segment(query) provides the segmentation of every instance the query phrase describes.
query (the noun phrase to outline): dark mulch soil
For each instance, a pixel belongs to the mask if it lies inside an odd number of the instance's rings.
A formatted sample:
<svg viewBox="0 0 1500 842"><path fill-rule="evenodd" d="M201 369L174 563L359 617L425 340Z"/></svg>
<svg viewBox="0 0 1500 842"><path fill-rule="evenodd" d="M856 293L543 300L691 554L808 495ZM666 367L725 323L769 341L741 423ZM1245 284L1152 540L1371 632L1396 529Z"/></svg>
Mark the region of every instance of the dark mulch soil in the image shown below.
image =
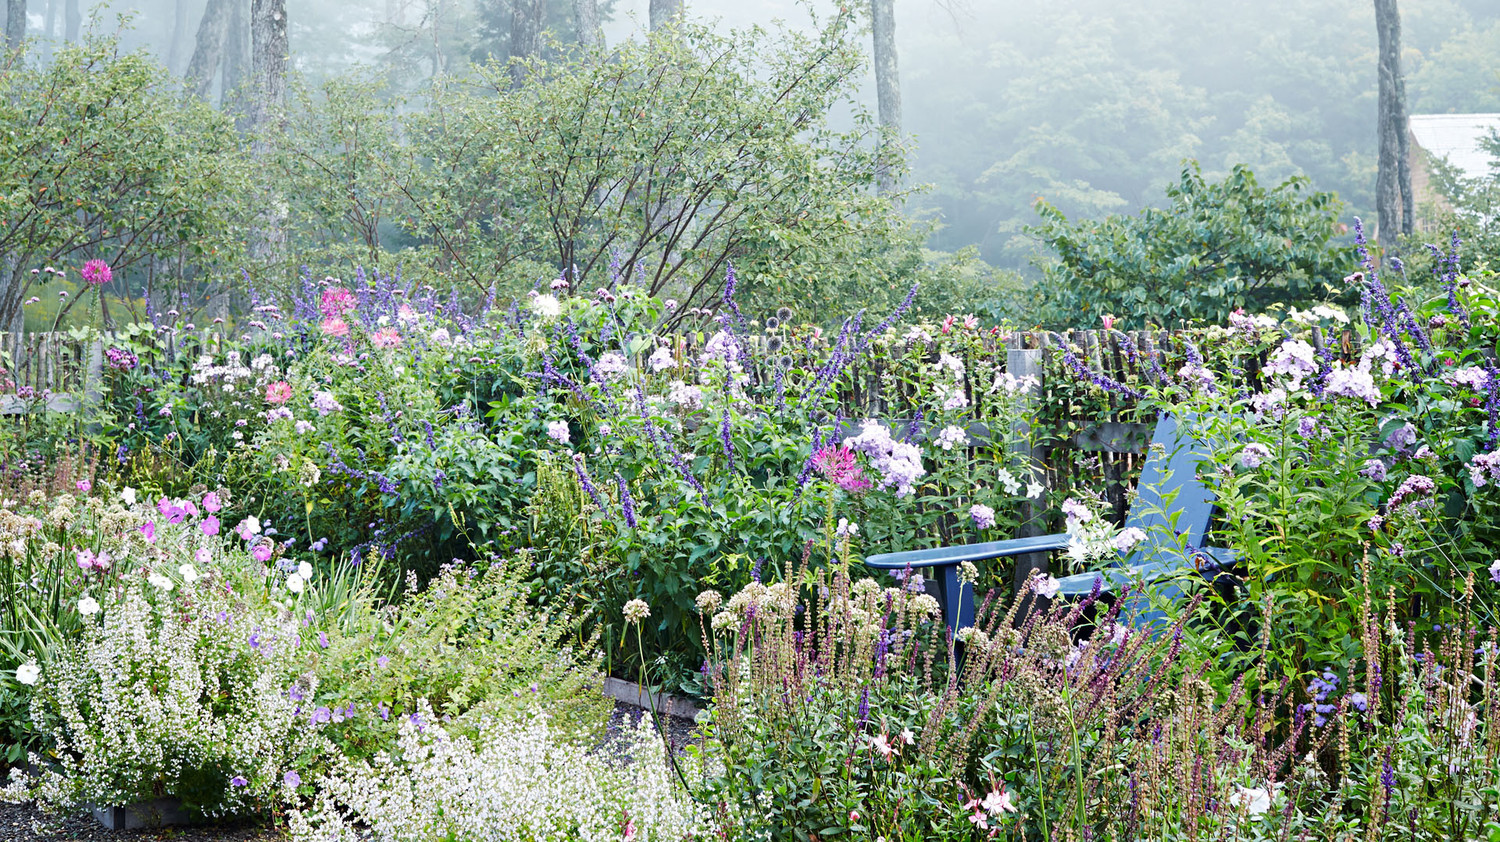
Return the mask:
<svg viewBox="0 0 1500 842"><path fill-rule="evenodd" d="M200 827L181 827L158 830L111 831L104 828L89 814L74 816L55 824L52 832L39 834L33 830L33 824L42 818L35 808L28 805L0 805L0 842L59 842L63 840L87 840L91 842L188 842L283 842L284 836L274 829L263 825L219 825Z"/></svg>
<svg viewBox="0 0 1500 842"><path fill-rule="evenodd" d="M168 828L159 830L112 831L104 829L91 815L82 814L55 823L52 832L38 834L32 827L43 817L33 806L0 804L0 842L61 842L65 840L83 840L93 842L283 842L286 838L272 826L250 824ZM649 720L651 713L643 708L617 701L609 723L605 746L609 746L621 738L623 729L635 725L644 717ZM678 752L695 739L696 725L692 720L671 716L662 716L672 745Z"/></svg>

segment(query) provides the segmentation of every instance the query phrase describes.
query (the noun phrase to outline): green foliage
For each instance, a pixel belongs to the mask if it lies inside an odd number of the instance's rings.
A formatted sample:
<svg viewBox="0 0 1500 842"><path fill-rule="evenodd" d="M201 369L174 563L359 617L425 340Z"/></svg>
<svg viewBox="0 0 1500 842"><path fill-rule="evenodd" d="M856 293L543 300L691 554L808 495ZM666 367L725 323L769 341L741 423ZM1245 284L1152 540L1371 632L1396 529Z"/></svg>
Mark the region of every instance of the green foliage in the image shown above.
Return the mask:
<svg viewBox="0 0 1500 842"><path fill-rule="evenodd" d="M59 50L52 62L39 66L20 52L8 53L0 67L0 249L8 256L0 269L5 284L0 302L0 322L8 323L40 277L29 271L43 264L78 265L88 258L106 259L117 275L152 259L183 259L191 262L195 275L178 290L197 292L208 274L238 253L248 172L231 121L204 104L183 95L180 85L144 53L120 53L115 39L92 37L82 43Z"/></svg>
<svg viewBox="0 0 1500 842"><path fill-rule="evenodd" d="M1038 201L1041 224L1032 230L1058 257L1044 266L1048 321L1063 326L1093 326L1101 316L1115 315L1129 328L1202 320L1220 322L1238 308L1258 313L1273 306L1299 302L1324 292L1342 276L1343 256L1330 242L1338 233L1339 201L1329 193L1309 192L1307 179L1292 178L1271 189L1261 188L1248 168L1238 165L1224 182L1207 182L1195 162L1185 165L1178 183L1168 188L1168 208L1148 208L1133 216L1112 215L1098 222L1071 223L1053 204Z"/></svg>

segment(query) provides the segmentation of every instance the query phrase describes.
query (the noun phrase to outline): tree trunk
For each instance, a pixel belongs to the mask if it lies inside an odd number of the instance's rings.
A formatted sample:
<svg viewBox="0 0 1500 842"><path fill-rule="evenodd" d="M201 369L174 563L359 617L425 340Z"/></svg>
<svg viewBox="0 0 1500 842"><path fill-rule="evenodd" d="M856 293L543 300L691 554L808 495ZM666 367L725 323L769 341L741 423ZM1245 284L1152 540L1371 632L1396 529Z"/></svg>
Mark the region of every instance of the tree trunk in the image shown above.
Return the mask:
<svg viewBox="0 0 1500 842"><path fill-rule="evenodd" d="M881 127L887 134L886 143L899 135L902 127L901 98L895 33L894 0L871 0L873 43L873 62L876 79L878 120ZM879 177L879 190L884 194L892 191L896 188L895 177L886 163L882 162Z"/></svg>
<svg viewBox="0 0 1500 842"><path fill-rule="evenodd" d="M213 81L221 62L230 22L230 7L233 0L208 0L196 36L196 45L185 75L200 98L206 99L212 89Z"/></svg>
<svg viewBox="0 0 1500 842"><path fill-rule="evenodd" d="M604 46L604 42L597 0L574 0L574 9L578 43L586 49L599 49Z"/></svg>
<svg viewBox="0 0 1500 842"><path fill-rule="evenodd" d="M27 5L26 0L8 0L5 32L7 48L14 49L20 46L25 37Z"/></svg>
<svg viewBox="0 0 1500 842"><path fill-rule="evenodd" d="M1411 230L1411 205L1409 164L1404 157L1409 151L1407 138L1408 124L1404 99L1404 84L1400 61L1401 44L1400 17L1396 0L1374 0L1379 47L1378 68L1378 167L1376 189L1377 241L1394 254L1398 235Z"/></svg>
<svg viewBox="0 0 1500 842"><path fill-rule="evenodd" d="M79 40L82 19L78 0L66 0L64 10L65 40L69 43L75 43Z"/></svg>
<svg viewBox="0 0 1500 842"><path fill-rule="evenodd" d="M544 24L545 0L512 0L512 14L509 53L512 60L510 71L512 78L512 87L519 87L528 72L521 61L533 57L540 51L541 39Z"/></svg>
<svg viewBox="0 0 1500 842"><path fill-rule="evenodd" d="M251 49L251 38L247 18L247 0L230 0L229 17L223 59L223 70L221 86L221 109L235 117L237 128L242 132L249 131L252 124L249 114L250 108L246 100L250 97Z"/></svg>
<svg viewBox="0 0 1500 842"><path fill-rule="evenodd" d="M181 71L180 60L187 27L187 0L175 0L174 7L174 24L168 53L167 64L169 72L176 74Z"/></svg>
<svg viewBox="0 0 1500 842"><path fill-rule="evenodd" d="M254 135L251 152L262 168L268 167L275 131L283 122L286 97L289 44L285 0L253 0L251 11L251 26L253 73L253 92L250 104L250 126ZM255 224L250 243L251 257L263 265L272 263L279 258L284 237L286 212L282 198L268 192L261 199L262 210Z"/></svg>
<svg viewBox="0 0 1500 842"><path fill-rule="evenodd" d="M59 0L48 0L46 7L45 21L43 33L46 38L51 39L55 37Z"/></svg>
<svg viewBox="0 0 1500 842"><path fill-rule="evenodd" d="M658 30L682 14L684 7L684 0L650 0L649 9L649 26L652 31Z"/></svg>

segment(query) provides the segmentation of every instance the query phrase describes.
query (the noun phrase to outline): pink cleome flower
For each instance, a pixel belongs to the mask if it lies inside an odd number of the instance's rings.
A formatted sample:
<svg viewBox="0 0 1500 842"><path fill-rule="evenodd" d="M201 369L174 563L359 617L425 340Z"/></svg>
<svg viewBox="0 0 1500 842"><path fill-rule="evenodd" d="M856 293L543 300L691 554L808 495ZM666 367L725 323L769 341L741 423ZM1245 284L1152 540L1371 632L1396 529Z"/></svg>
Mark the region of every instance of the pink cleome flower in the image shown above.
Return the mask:
<svg viewBox="0 0 1500 842"><path fill-rule="evenodd" d="M286 403L292 396L292 387L285 381L277 381L267 385L265 396L267 403L274 405L278 405Z"/></svg>
<svg viewBox="0 0 1500 842"><path fill-rule="evenodd" d="M847 447L823 447L813 456L813 466L823 476L846 492L859 493L872 488L872 483L864 477L853 450Z"/></svg>
<svg viewBox="0 0 1500 842"><path fill-rule="evenodd" d="M322 293L320 303L320 310L323 316L327 319L341 318L344 314L356 308L357 304L353 295L347 288L335 286L325 289Z"/></svg>
<svg viewBox="0 0 1500 842"><path fill-rule="evenodd" d="M349 327L346 321L342 318L335 316L324 318L324 320L321 324L321 332L325 335L335 337L346 337L349 332Z"/></svg>
<svg viewBox="0 0 1500 842"><path fill-rule="evenodd" d="M112 271L106 261L95 259L86 262L82 269L81 274L86 283L92 286L101 286L108 283L112 280Z"/></svg>
<svg viewBox="0 0 1500 842"><path fill-rule="evenodd" d="M402 343L402 338L399 332L393 328L384 328L371 335L371 342L375 347L383 349L389 349L397 347Z"/></svg>

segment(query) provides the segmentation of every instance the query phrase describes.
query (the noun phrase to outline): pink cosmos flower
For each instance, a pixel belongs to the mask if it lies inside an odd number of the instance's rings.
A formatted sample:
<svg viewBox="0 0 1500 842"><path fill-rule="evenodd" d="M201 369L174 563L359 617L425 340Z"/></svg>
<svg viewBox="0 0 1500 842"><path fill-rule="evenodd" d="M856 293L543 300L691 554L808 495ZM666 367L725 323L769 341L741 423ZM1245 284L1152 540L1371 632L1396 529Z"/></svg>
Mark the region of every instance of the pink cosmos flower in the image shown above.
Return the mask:
<svg viewBox="0 0 1500 842"><path fill-rule="evenodd" d="M210 537L220 534L220 522L214 515L208 515L200 524L200 528L205 536Z"/></svg>
<svg viewBox="0 0 1500 842"><path fill-rule="evenodd" d="M82 269L81 274L86 283L92 286L101 286L108 283L112 280L112 271L106 261L95 259L86 262Z"/></svg>
<svg viewBox="0 0 1500 842"><path fill-rule="evenodd" d="M402 338L399 332L393 328L384 328L375 332L371 337L371 342L375 347L383 349L389 349L397 347L401 344Z"/></svg>
<svg viewBox="0 0 1500 842"><path fill-rule="evenodd" d="M79 492L86 494L90 492L92 488L92 484L89 480L86 479L80 480L76 483L76 487Z"/></svg>
<svg viewBox="0 0 1500 842"><path fill-rule="evenodd" d="M341 338L347 336L349 332L349 327L346 321L339 317L330 317L324 319L321 325L321 331L324 335Z"/></svg>
<svg viewBox="0 0 1500 842"><path fill-rule="evenodd" d="M286 403L292 396L292 387L285 381L277 381L267 385L265 396L267 402L273 405L278 405Z"/></svg>

